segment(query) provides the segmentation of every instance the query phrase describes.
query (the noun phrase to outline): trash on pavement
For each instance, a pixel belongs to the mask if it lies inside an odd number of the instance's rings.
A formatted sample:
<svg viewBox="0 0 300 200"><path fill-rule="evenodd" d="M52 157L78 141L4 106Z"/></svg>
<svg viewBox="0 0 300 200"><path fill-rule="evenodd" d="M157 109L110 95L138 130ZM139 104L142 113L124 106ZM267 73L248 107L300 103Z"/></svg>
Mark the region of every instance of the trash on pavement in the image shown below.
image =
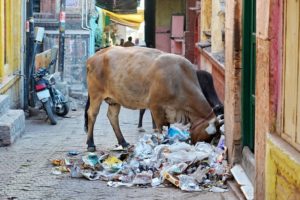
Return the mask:
<svg viewBox="0 0 300 200"><path fill-rule="evenodd" d="M164 179L168 180L170 182L177 187L179 187L179 180L178 179L167 172L166 171L163 175Z"/></svg>
<svg viewBox="0 0 300 200"><path fill-rule="evenodd" d="M179 180L179 186L181 190L186 191L201 191L201 190L193 177L186 175L180 175L178 176Z"/></svg>
<svg viewBox="0 0 300 200"><path fill-rule="evenodd" d="M69 151L67 155L70 156L75 156L80 154L80 152L78 151L73 150Z"/></svg>
<svg viewBox="0 0 300 200"><path fill-rule="evenodd" d="M52 173L58 175L69 171L72 178L79 178L84 177L89 180L95 180L108 181L107 185L111 187L119 187L148 186L152 187L163 186L172 184L182 190L192 192L206 191L217 192L227 192L226 179L231 176L226 158L227 148L225 145L225 135L217 135L211 143L199 142L195 145L191 145L189 139L188 125L184 126L180 124L173 124L169 129L164 130L162 134L155 133L151 134L144 134L138 141L131 150L118 148L113 151L98 153L87 153L79 158L73 155L77 154L77 151L68 151L69 158L52 160L51 162L54 166Z"/></svg>
<svg viewBox="0 0 300 200"><path fill-rule="evenodd" d="M82 157L82 159L85 165L93 167L99 162L99 158L98 158L97 154L93 153L89 153L89 154Z"/></svg>
<svg viewBox="0 0 300 200"><path fill-rule="evenodd" d="M151 184L152 187L156 187L160 185L162 183L160 179L161 178L155 177L157 178L153 178Z"/></svg>
<svg viewBox="0 0 300 200"><path fill-rule="evenodd" d="M103 167L106 171L114 173L121 169L122 165L122 161L117 158L114 156L109 156L109 157L105 159L102 165Z"/></svg>
<svg viewBox="0 0 300 200"><path fill-rule="evenodd" d="M99 172L95 171L90 171L92 172L82 172L82 175L89 180L93 180L91 181L98 180L99 179L101 174Z"/></svg>
<svg viewBox="0 0 300 200"><path fill-rule="evenodd" d="M53 159L55 160L51 160L51 163L55 166L63 166L65 164L64 161L65 160L57 159Z"/></svg>
<svg viewBox="0 0 300 200"><path fill-rule="evenodd" d="M178 140L181 141L187 141L190 137L190 135L187 129L189 128L182 126L179 125L181 124L172 124L168 130L167 135L168 138L172 141Z"/></svg>
<svg viewBox="0 0 300 200"><path fill-rule="evenodd" d="M135 184L130 183L116 182L112 181L108 181L107 184L108 186L113 187L123 187L121 186L126 187L131 187Z"/></svg>
<svg viewBox="0 0 300 200"><path fill-rule="evenodd" d="M81 168L80 167L75 165L76 166L72 166L70 170L71 177L74 178L78 178L83 177L81 170Z"/></svg>
<svg viewBox="0 0 300 200"><path fill-rule="evenodd" d="M152 180L153 172L149 170L150 171L144 171L140 173L136 174L135 178L134 178L132 183L136 185L142 185L151 184L152 182Z"/></svg>
<svg viewBox="0 0 300 200"><path fill-rule="evenodd" d="M52 174L59 175L65 172L69 172L70 170L65 166L59 166L52 168Z"/></svg>

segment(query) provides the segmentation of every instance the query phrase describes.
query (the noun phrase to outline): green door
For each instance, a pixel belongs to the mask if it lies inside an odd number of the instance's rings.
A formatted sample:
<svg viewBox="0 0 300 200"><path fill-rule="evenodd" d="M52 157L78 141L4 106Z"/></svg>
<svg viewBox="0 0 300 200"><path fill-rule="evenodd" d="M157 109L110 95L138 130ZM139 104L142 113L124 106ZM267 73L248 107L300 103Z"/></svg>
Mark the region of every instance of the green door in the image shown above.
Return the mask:
<svg viewBox="0 0 300 200"><path fill-rule="evenodd" d="M242 64L242 130L243 146L248 146L254 152L254 144L255 122L255 79L256 57L256 4L256 0L243 0L243 31Z"/></svg>

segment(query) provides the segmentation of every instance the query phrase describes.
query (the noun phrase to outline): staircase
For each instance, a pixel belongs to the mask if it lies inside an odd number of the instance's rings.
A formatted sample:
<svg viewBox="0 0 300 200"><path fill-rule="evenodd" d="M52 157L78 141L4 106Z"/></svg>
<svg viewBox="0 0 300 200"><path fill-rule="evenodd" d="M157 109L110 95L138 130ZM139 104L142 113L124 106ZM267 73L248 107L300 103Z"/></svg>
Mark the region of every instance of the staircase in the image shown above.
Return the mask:
<svg viewBox="0 0 300 200"><path fill-rule="evenodd" d="M23 110L16 110L10 109L10 99L8 95L0 95L0 146L6 146L11 144L19 137L24 133L25 129L25 116Z"/></svg>

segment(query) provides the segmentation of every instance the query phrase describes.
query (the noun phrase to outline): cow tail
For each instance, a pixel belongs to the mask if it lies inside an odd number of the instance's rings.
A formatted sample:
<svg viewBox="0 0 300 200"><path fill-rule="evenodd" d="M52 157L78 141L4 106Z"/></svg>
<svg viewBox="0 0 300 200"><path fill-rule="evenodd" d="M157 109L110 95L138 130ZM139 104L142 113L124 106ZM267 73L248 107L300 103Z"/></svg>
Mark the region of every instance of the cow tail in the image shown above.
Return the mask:
<svg viewBox="0 0 300 200"><path fill-rule="evenodd" d="M88 130L88 112L87 114L90 104L90 98L88 94L88 97L85 108L85 112L84 119L85 117L84 129L86 133Z"/></svg>

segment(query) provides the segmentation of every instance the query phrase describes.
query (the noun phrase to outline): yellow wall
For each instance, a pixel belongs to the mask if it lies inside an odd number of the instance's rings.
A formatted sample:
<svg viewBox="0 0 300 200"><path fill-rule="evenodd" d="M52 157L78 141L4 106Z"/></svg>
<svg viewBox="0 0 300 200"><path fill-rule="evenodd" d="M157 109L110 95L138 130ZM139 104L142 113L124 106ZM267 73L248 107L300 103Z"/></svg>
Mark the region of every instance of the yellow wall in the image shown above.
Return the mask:
<svg viewBox="0 0 300 200"><path fill-rule="evenodd" d="M266 164L266 199L273 200L277 199L279 200L284 199L288 199L295 200L300 199L300 153L293 148L287 143L280 138L275 135L269 134L267 141Z"/></svg>
<svg viewBox="0 0 300 200"><path fill-rule="evenodd" d="M17 70L20 68L21 60L21 25L22 1L1 0L0 3L0 45L0 83L2 83Z"/></svg>
<svg viewBox="0 0 300 200"><path fill-rule="evenodd" d="M0 0L0 94L8 94L11 99L11 106L15 107L19 106L20 102L21 93L20 86L20 78L14 74L22 69L22 37L23 33L22 26L23 21L22 18L23 8L23 1L19 0L15 1L11 0Z"/></svg>
<svg viewBox="0 0 300 200"><path fill-rule="evenodd" d="M170 27L171 25L171 18L172 14L181 14L185 13L185 1L183 0L158 0L156 4L156 27Z"/></svg>
<svg viewBox="0 0 300 200"><path fill-rule="evenodd" d="M4 48L5 50L4 45L4 17L5 19L4 12L4 1L0 1L0 83L1 81L1 80L4 75Z"/></svg>
<svg viewBox="0 0 300 200"><path fill-rule="evenodd" d="M211 27L212 13L212 0L202 0L201 3L201 14L200 12L201 18L201 22L200 24L201 26L200 41L205 41L209 38L204 34L204 31L211 31Z"/></svg>

